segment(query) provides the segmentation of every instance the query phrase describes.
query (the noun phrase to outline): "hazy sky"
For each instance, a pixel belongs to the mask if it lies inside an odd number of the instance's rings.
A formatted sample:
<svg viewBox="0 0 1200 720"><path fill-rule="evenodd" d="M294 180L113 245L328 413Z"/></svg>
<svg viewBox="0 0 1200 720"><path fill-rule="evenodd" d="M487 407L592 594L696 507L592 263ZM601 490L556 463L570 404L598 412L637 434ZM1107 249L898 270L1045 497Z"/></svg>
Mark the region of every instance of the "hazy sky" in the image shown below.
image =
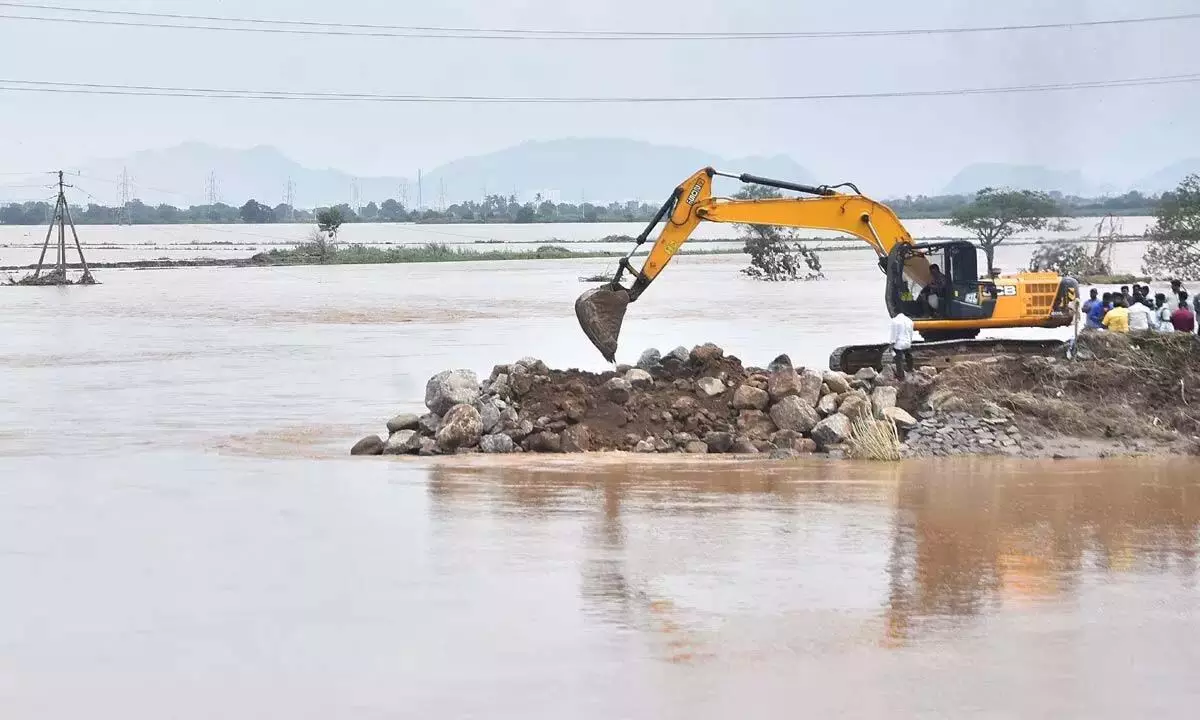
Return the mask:
<svg viewBox="0 0 1200 720"><path fill-rule="evenodd" d="M1183 157L1200 155L1200 84L1018 95L716 105L506 106L287 103L263 101L46 95L0 91L0 172L45 169L191 140L236 147L273 144L306 165L337 167L359 175L406 174L461 156L494 150L524 140L602 134L699 147L727 156L786 153L827 181L854 179L868 193L936 191L966 162L1002 161L1081 169L1096 180L1126 182ZM1200 73L1200 21L1065 30L870 39L680 42L577 42L338 38L72 25L0 18L0 77L7 79L288 90L452 94L566 95L643 95L828 93L957 88ZM1048 22L1170 14L1200 10L1199 0L950 1L857 0L854 4L795 0L705 0L677 1L457 0L57 0L57 4L82 7L369 23L662 31L851 30Z"/></svg>

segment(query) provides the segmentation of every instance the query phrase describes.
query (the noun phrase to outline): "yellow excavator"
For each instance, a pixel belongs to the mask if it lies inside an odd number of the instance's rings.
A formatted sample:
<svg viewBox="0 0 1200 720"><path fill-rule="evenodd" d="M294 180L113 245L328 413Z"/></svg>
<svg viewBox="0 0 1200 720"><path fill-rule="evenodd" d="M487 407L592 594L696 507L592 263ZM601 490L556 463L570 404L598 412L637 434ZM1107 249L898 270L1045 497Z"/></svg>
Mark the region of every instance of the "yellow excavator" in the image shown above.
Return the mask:
<svg viewBox="0 0 1200 720"><path fill-rule="evenodd" d="M705 167L677 186L636 241L633 250L621 259L613 280L580 296L574 307L583 332L609 362L614 362L620 330L628 305L639 298L673 258L701 222L737 223L839 231L859 238L875 250L886 279L885 303L891 317L901 312L911 317L926 346L941 346L944 355L967 352L971 354L1006 351L1042 353L1062 343L1055 341L971 341L982 329L1069 326L1075 319L1076 280L1050 272L1022 272L1015 275L980 275L976 246L964 240L915 243L892 209L861 194L852 183L814 186L744 174L733 175ZM802 193L798 196L757 199L733 199L713 196L712 187L714 176L732 178L745 183ZM885 344L841 347L831 355L830 368L850 372L865 366L880 368ZM640 270L634 268L631 259L660 223L665 223ZM930 268L939 264L941 280L935 284ZM628 288L620 283L626 272L634 278Z"/></svg>

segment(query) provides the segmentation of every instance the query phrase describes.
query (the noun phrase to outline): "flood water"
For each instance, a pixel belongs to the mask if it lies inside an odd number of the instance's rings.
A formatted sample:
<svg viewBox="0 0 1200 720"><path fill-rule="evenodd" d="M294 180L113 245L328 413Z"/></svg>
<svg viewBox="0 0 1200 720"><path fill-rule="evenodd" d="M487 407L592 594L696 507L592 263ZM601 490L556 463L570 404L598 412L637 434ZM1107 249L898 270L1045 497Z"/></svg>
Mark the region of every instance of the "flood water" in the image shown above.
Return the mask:
<svg viewBox="0 0 1200 720"><path fill-rule="evenodd" d="M160 259L182 260L200 258L244 258L258 252L291 247L306 241L315 227L311 224L264 224L206 225L78 226L78 231L88 262L111 262ZM628 245L597 242L610 235L638 236L644 228L644 223L439 224L356 223L344 225L339 235L340 243L382 248L422 245L436 243L473 251L530 251L543 244L564 244L579 252L628 252ZM0 226L0 266L23 266L36 263L48 233L46 226ZM686 251L740 249L742 242L714 242L738 238L736 226L705 222L691 235L697 241L686 247ZM1074 218L1071 230L1054 232L1035 231L1019 233L1008 241L1012 243L1028 243L1040 240L1075 240L1094 231L1100 218ZM968 231L949 227L939 219L915 219L903 221L914 238L970 238ZM1117 218L1118 235L1141 236L1154 220L1149 217ZM835 232L802 230L799 234L817 244L827 241L844 244L848 238Z"/></svg>
<svg viewBox="0 0 1200 720"><path fill-rule="evenodd" d="M593 260L438 265L103 271L95 288L0 288L0 707L5 718L760 717L1195 717L1200 659L1200 466L1195 460L922 462L883 466L841 462L665 462L623 456L422 461L346 458L348 445L398 412L420 409L426 377L448 366L479 370L532 353L559 367L604 368L575 325L571 304ZM711 340L757 365L786 350L798 363L822 367L834 345L886 338L881 277L869 252L826 255L827 281L759 284L738 275L738 257L679 258L630 311L619 357Z"/></svg>

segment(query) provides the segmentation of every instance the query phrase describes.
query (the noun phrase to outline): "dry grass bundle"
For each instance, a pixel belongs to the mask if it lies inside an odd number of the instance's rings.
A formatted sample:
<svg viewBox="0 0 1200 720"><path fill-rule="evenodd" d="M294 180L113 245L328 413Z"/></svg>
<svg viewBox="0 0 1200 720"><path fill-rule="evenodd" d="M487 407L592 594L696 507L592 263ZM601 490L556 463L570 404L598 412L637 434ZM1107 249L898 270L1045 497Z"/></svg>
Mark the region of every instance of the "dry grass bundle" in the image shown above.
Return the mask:
<svg viewBox="0 0 1200 720"><path fill-rule="evenodd" d="M900 441L895 424L888 420L879 420L869 417L860 417L852 423L849 443L850 455L855 458L879 461L899 461L901 457Z"/></svg>

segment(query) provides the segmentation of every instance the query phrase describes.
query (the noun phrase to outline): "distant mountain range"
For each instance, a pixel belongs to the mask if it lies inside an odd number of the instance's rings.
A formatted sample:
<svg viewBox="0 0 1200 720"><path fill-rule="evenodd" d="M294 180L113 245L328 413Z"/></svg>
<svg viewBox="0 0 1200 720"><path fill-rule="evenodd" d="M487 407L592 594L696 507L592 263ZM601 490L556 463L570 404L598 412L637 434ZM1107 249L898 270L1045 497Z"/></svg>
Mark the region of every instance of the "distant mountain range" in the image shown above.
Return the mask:
<svg viewBox="0 0 1200 720"><path fill-rule="evenodd" d="M133 196L148 204L196 205L208 202L210 177L216 184L216 196L225 203L241 204L251 197L272 206L285 201L289 179L293 185L296 207L308 207L352 202L355 185L362 203L407 196L407 207L433 207L468 200L480 200L485 193L532 199L538 194L555 201L604 203L634 199L653 201L666 198L672 188L697 169L709 165L801 182L811 182L811 173L786 156L723 158L701 149L660 145L624 139L582 138L525 143L493 153L456 160L414 177L357 177L340 170L305 168L269 145L242 150L215 147L200 143L187 143L166 149L141 151L126 157L89 162L80 168L79 185L110 205L117 202L120 175L127 171Z"/></svg>
<svg viewBox="0 0 1200 720"><path fill-rule="evenodd" d="M1120 194L1133 189L1153 194L1172 189L1189 173L1200 173L1200 158L1190 158L1170 165L1125 186L1089 181L1079 170L1056 170L1044 166L995 163L978 163L967 166L957 173L941 191L945 194L972 194L985 187L1033 189L1047 191L1058 191L1068 195L1091 197Z"/></svg>
<svg viewBox="0 0 1200 720"><path fill-rule="evenodd" d="M121 197L119 178L128 171L130 196L149 204L167 203L178 206L206 204L214 183L218 200L239 205L251 198L272 206L285 201L291 181L296 205L303 208L353 202L355 186L361 204L392 198L405 199L407 207L435 207L493 194L516 195L524 202L539 195L554 201L603 203L636 199L656 203L689 174L705 166L802 182L813 182L813 173L786 155L723 158L705 150L614 138L572 138L526 142L500 151L456 160L415 176L356 177L341 170L304 167L270 145L234 150L195 142L85 163L72 180L85 195L72 200L116 205ZM1082 196L1117 194L1133 189L1156 193L1173 188L1188 172L1200 172L1200 158L1184 159L1127 185L1107 185L1091 181L1077 170L1058 170L1042 166L995 163L972 164L959 171L941 191L947 194L969 194L988 186L1038 189ZM0 202L41 199L45 178L0 184Z"/></svg>

